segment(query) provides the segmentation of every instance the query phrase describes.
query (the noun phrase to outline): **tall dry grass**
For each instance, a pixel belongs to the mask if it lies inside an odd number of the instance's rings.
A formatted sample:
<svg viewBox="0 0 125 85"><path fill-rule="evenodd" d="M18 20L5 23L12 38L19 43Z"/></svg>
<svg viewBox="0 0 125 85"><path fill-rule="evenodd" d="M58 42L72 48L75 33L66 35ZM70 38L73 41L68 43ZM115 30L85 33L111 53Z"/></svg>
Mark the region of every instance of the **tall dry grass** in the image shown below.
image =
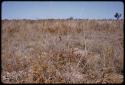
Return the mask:
<svg viewBox="0 0 125 85"><path fill-rule="evenodd" d="M2 73L1 77L3 83L71 83L101 83L99 84L106 83L123 83L123 71L124 61L123 53L124 55L123 40L123 20L117 20L119 21L113 20L2 20L2 58L1 56L2 64L1 62L2 69Z"/></svg>

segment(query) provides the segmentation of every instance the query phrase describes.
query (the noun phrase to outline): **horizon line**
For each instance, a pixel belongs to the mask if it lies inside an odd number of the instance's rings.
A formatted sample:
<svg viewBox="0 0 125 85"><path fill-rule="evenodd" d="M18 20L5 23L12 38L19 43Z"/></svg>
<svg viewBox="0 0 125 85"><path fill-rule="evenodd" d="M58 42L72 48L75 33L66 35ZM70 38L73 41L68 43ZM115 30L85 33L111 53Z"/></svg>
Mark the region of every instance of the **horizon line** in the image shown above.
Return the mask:
<svg viewBox="0 0 125 85"><path fill-rule="evenodd" d="M60 18L62 19L58 18L59 19L50 18L46 19L48 18L44 19L27 19L23 18L25 19L1 19L4 20L118 20L116 19L111 19L113 18L108 19L104 18L106 19L86 19L74 18L75 19L65 18L64 19ZM125 20L123 19L117 19L120 20Z"/></svg>

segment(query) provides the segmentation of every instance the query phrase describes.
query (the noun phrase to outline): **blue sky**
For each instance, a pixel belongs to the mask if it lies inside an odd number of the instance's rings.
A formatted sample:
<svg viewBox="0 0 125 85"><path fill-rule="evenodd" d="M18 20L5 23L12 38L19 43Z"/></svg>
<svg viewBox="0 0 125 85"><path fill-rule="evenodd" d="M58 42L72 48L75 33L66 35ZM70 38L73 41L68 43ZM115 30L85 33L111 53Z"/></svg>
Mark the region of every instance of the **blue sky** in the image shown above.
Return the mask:
<svg viewBox="0 0 125 85"><path fill-rule="evenodd" d="M114 2L95 1L91 2L83 1L76 1L72 2L66 1L38 1L40 2L30 1L31 2L27 1L28 2L24 1L25 2L21 1L4 1L2 4L2 19L48 19L52 18L56 19L61 18L59 19L72 17L76 18L89 19L114 19L114 17L113 15L117 12L121 13L122 15L122 20L124 17L124 6L123 2L118 2L114 1Z"/></svg>

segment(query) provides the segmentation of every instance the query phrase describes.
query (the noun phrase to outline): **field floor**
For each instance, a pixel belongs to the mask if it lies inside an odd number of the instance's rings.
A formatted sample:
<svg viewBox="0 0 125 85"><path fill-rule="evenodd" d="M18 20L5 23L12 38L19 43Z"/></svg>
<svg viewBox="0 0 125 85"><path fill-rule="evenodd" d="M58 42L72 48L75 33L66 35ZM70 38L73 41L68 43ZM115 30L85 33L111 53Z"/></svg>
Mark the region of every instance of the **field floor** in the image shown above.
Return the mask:
<svg viewBox="0 0 125 85"><path fill-rule="evenodd" d="M66 20L55 20L49 19L51 20L2 20L2 38L1 61L2 59L1 66L2 69L1 74L1 78L3 83L68 83L72 84L73 83L77 84L82 83L86 84L87 83L101 83L99 84L108 83L122 83L123 81L124 52L123 43L124 34L123 31L123 20Z"/></svg>

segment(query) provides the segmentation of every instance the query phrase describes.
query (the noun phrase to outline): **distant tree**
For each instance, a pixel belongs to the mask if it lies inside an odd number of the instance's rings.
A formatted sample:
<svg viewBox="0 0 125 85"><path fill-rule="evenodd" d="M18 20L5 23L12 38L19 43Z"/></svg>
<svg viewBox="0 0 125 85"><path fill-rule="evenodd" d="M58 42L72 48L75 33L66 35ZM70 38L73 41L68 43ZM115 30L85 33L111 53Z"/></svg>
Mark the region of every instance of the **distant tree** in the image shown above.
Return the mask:
<svg viewBox="0 0 125 85"><path fill-rule="evenodd" d="M67 18L67 20L73 20L73 17L69 17L71 18Z"/></svg>
<svg viewBox="0 0 125 85"><path fill-rule="evenodd" d="M113 16L116 18L117 18L117 21L121 16L121 14L116 12L117 13Z"/></svg>

